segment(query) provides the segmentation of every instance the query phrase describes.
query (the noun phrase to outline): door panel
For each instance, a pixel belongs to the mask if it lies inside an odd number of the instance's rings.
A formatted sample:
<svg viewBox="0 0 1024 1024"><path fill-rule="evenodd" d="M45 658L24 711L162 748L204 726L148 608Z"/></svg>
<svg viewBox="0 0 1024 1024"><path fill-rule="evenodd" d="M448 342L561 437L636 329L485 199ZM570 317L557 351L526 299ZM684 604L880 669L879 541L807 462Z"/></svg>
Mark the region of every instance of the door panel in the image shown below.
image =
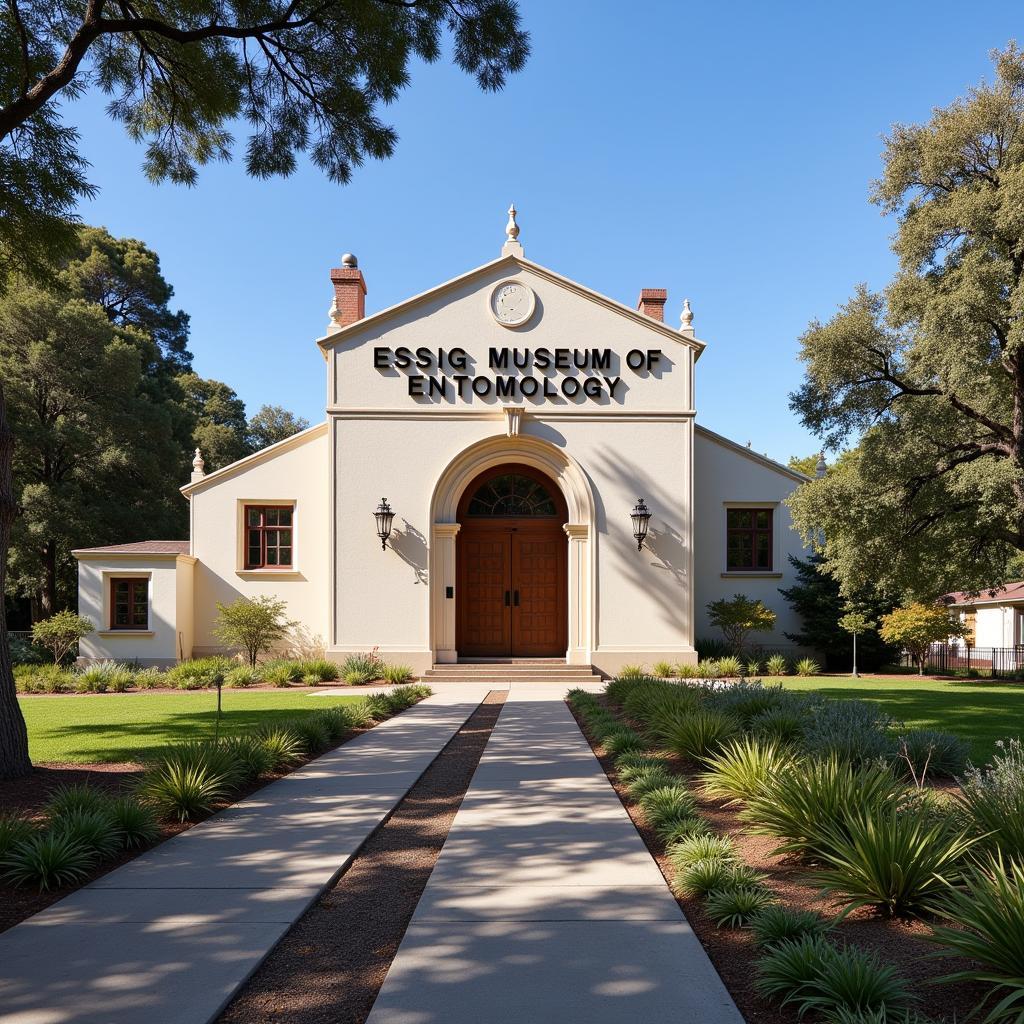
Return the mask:
<svg viewBox="0 0 1024 1024"><path fill-rule="evenodd" d="M474 531L458 538L459 573L458 596L458 648L460 653L472 656L505 656L511 654L511 604L506 605L506 593L510 594L511 554L508 534L489 531Z"/></svg>
<svg viewBox="0 0 1024 1024"><path fill-rule="evenodd" d="M519 656L557 656L566 653L564 597L566 588L565 558L567 542L562 529L556 523L557 530L532 531L512 534L512 585L514 594L512 617L512 653Z"/></svg>

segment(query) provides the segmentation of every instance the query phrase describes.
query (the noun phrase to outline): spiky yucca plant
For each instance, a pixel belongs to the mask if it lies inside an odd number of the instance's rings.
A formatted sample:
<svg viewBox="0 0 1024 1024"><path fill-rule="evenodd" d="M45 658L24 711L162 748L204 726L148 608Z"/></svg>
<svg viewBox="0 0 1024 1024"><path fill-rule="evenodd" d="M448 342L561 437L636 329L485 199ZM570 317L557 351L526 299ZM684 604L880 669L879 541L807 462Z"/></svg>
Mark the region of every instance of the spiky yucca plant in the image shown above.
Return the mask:
<svg viewBox="0 0 1024 1024"><path fill-rule="evenodd" d="M664 739L668 748L685 760L698 761L717 751L728 740L738 733L740 729L739 721L733 716L709 710L698 710L683 717L664 732Z"/></svg>
<svg viewBox="0 0 1024 1024"><path fill-rule="evenodd" d="M16 845L3 860L4 873L2 877L14 885L23 886L36 885L41 892L74 884L85 878L95 861L95 856L86 846L69 835L48 831L34 834Z"/></svg>
<svg viewBox="0 0 1024 1024"><path fill-rule="evenodd" d="M745 736L727 741L719 751L704 758L706 770L700 777L706 793L712 797L727 798L730 803L746 800L756 792L771 775L790 769L796 760L793 751L781 743Z"/></svg>

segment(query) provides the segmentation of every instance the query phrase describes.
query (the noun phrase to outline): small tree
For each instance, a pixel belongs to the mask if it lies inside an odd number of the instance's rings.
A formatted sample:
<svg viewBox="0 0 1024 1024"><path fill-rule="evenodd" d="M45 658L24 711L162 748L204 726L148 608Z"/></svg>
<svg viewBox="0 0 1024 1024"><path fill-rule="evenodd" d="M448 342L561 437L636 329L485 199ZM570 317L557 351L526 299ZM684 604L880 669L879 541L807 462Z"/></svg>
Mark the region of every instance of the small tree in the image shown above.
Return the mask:
<svg viewBox="0 0 1024 1024"><path fill-rule="evenodd" d="M838 623L839 627L853 636L853 659L852 674L853 678L858 678L857 661L857 639L859 635L875 628L876 623L868 619L862 612L850 611L839 618Z"/></svg>
<svg viewBox="0 0 1024 1024"><path fill-rule="evenodd" d="M228 605L217 603L218 617L214 625L213 635L227 646L245 651L250 667L255 667L260 654L267 652L286 635L288 630L295 624L285 618L286 601L265 595L252 600L241 598Z"/></svg>
<svg viewBox="0 0 1024 1024"><path fill-rule="evenodd" d="M736 594L732 600L722 599L707 604L707 608L711 625L720 629L731 648L738 654L742 653L748 634L752 632L769 632L774 628L776 621L776 614L759 599L751 599L741 594Z"/></svg>
<svg viewBox="0 0 1024 1024"><path fill-rule="evenodd" d="M50 651L56 664L61 664L82 638L94 630L93 622L69 610L64 610L34 624L32 628L33 642Z"/></svg>
<svg viewBox="0 0 1024 1024"><path fill-rule="evenodd" d="M919 669L919 674L923 675L927 657L931 644L964 635L964 625L952 617L944 605L914 602L895 609L889 614L882 617L880 632L883 639L906 650Z"/></svg>

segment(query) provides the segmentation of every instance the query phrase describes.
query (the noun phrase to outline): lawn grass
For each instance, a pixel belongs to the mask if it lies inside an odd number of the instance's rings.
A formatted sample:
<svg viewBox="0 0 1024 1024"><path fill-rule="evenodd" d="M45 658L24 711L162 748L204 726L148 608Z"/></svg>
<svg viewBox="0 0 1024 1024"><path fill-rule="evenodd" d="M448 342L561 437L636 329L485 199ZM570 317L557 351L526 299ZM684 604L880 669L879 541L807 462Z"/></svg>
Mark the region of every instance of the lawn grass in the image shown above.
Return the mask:
<svg viewBox="0 0 1024 1024"><path fill-rule="evenodd" d="M835 677L784 678L780 680L787 689L802 691L818 691L839 699L855 698L875 701L890 715L910 728L929 728L957 734L970 743L972 760L979 765L990 760L996 740L1024 736L1024 685L1017 683L972 682L963 680L943 681L906 676L886 679Z"/></svg>
<svg viewBox="0 0 1024 1024"><path fill-rule="evenodd" d="M29 733L30 754L34 762L64 762L85 763L137 761L148 751L168 743L214 736L216 709L216 691L184 691L172 693L145 693L19 697ZM221 734L246 730L273 721L308 713L336 704L364 700L361 696L311 696L308 691L256 691L224 690Z"/></svg>

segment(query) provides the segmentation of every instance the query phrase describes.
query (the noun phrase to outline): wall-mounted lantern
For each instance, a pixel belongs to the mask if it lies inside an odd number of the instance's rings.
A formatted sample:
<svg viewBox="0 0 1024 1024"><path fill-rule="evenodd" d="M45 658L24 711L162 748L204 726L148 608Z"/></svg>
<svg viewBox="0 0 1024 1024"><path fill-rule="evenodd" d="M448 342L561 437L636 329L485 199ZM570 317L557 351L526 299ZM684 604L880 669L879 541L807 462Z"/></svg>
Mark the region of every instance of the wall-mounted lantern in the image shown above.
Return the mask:
<svg viewBox="0 0 1024 1024"><path fill-rule="evenodd" d="M388 536L390 536L394 514L386 498L382 498L379 505L373 514L376 521L377 534L381 542L382 550L386 549Z"/></svg>
<svg viewBox="0 0 1024 1024"><path fill-rule="evenodd" d="M638 551L642 550L645 539L647 535L649 522L651 518L651 513L643 498L641 497L637 499L637 503L630 514L633 528L633 535L637 542Z"/></svg>

